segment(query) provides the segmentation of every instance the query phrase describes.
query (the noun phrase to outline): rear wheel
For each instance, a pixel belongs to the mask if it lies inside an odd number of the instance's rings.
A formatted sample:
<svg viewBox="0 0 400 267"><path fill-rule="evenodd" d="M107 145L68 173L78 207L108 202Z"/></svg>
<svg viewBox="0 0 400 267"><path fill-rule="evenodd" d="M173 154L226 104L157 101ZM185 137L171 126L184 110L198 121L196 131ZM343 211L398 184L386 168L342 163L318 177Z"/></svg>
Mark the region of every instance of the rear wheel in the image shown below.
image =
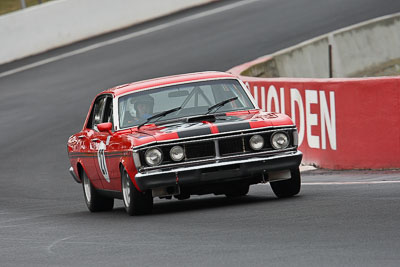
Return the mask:
<svg viewBox="0 0 400 267"><path fill-rule="evenodd" d="M91 212L108 211L113 209L114 203L114 199L101 196L96 190L93 186L88 177L86 173L83 170L82 175L82 182L85 201L88 208Z"/></svg>
<svg viewBox="0 0 400 267"><path fill-rule="evenodd" d="M130 216L135 215L140 215L147 214L151 213L153 206L153 199L151 191L141 192L136 189L131 180L126 170L122 168L121 174L121 178L123 198L124 205L127 212Z"/></svg>
<svg viewBox="0 0 400 267"><path fill-rule="evenodd" d="M291 179L281 181L271 182L270 184L273 191L278 198L284 198L293 196L299 193L300 192L301 184L301 177L299 168L291 170Z"/></svg>

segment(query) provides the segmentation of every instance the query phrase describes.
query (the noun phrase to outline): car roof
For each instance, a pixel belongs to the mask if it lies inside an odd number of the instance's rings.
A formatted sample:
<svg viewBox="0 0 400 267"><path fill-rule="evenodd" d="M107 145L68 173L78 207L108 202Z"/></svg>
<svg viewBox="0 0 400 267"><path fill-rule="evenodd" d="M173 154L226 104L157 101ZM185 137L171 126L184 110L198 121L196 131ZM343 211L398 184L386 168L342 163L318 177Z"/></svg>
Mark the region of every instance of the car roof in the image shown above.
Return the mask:
<svg viewBox="0 0 400 267"><path fill-rule="evenodd" d="M148 88L153 88L162 86L166 86L183 83L189 82L193 81L193 82L205 80L216 79L236 79L236 77L228 73L212 71L202 72L183 74L163 77L147 80L130 83L118 86L106 90L102 93L111 93L116 96L122 95L127 93L136 91Z"/></svg>

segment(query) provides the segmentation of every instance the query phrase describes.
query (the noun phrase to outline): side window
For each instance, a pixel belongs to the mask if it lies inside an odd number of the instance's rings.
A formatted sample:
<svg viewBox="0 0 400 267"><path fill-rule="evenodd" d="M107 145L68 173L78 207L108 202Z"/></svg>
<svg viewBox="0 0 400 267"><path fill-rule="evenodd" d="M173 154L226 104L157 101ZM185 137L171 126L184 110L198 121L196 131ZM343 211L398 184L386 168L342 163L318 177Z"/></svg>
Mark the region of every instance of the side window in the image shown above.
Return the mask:
<svg viewBox="0 0 400 267"><path fill-rule="evenodd" d="M95 101L87 126L87 128L91 129L95 129L95 125L105 122L112 122L112 98L108 96L104 95L98 97Z"/></svg>
<svg viewBox="0 0 400 267"><path fill-rule="evenodd" d="M96 101L96 103L94 107L93 118L93 127L103 122L104 111L105 107L106 99L107 98L103 97L98 100L100 101Z"/></svg>
<svg viewBox="0 0 400 267"><path fill-rule="evenodd" d="M106 100L105 112L104 115L103 122L109 122L113 123L113 101L112 97L107 97Z"/></svg>

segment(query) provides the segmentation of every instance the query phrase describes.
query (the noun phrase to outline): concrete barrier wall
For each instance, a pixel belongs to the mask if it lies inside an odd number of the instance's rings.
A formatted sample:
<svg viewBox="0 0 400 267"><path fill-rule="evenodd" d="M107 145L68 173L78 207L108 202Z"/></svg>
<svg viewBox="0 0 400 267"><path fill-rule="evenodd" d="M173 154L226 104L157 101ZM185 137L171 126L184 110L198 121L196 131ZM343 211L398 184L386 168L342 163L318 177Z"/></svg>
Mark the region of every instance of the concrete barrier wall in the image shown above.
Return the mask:
<svg viewBox="0 0 400 267"><path fill-rule="evenodd" d="M159 17L187 8L211 2L213 0L164 0L160 1L154 0L78 0L57 0L23 10L0 16L0 34L1 38L0 47L0 64L8 62L81 40Z"/></svg>
<svg viewBox="0 0 400 267"><path fill-rule="evenodd" d="M303 163L310 164L329 169L375 169L400 168L400 112L400 77L360 78L341 78L325 79L295 78L262 78L239 75L249 67L257 65L265 59L259 59L236 67L229 71L243 80L258 103L259 107L266 111L285 113L290 116L298 128L300 149L304 154Z"/></svg>
<svg viewBox="0 0 400 267"><path fill-rule="evenodd" d="M303 163L316 165L323 168L336 169L375 169L400 168L400 112L400 76L373 78L337 78L327 79L329 71L328 66L328 44L333 45L333 63L335 76L352 76L359 72L392 60L400 59L400 13L372 20L325 35L233 68L229 71L244 81L262 109L266 111L285 113L292 118L299 130L299 148L304 154ZM313 77L315 78L261 78L262 77Z"/></svg>
<svg viewBox="0 0 400 267"><path fill-rule="evenodd" d="M396 14L377 18L318 37L272 54L267 57L265 62L260 62L242 73L246 75L270 77L302 77L325 78L329 77L329 60L328 45L332 44L333 66L333 77L354 77L365 70L372 69L388 61L400 59L400 13Z"/></svg>
<svg viewBox="0 0 400 267"><path fill-rule="evenodd" d="M354 76L365 69L369 69L377 67L381 64L396 59L400 59L400 13L380 18L360 24L355 27L351 27L343 29L333 34L334 43L334 50L339 66L337 66L339 72L337 76L350 77Z"/></svg>

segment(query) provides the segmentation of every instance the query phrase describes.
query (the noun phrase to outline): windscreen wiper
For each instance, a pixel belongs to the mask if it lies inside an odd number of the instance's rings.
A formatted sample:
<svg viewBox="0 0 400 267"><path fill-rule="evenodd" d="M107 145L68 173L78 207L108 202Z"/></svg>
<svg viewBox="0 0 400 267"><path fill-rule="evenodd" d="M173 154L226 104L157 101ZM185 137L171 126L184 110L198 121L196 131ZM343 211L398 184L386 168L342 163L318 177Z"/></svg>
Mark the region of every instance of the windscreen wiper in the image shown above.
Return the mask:
<svg viewBox="0 0 400 267"><path fill-rule="evenodd" d="M146 119L146 121L142 123L138 126L138 129L144 125L148 123L152 120L156 118L160 118L165 116L169 114L177 111L181 109L183 107L177 107L175 108L161 112L150 117Z"/></svg>
<svg viewBox="0 0 400 267"><path fill-rule="evenodd" d="M238 99L238 97L232 97L234 98L227 99L220 102L208 108L208 110L206 114L209 114L214 108L215 110L216 111L221 107L230 102L234 101Z"/></svg>

